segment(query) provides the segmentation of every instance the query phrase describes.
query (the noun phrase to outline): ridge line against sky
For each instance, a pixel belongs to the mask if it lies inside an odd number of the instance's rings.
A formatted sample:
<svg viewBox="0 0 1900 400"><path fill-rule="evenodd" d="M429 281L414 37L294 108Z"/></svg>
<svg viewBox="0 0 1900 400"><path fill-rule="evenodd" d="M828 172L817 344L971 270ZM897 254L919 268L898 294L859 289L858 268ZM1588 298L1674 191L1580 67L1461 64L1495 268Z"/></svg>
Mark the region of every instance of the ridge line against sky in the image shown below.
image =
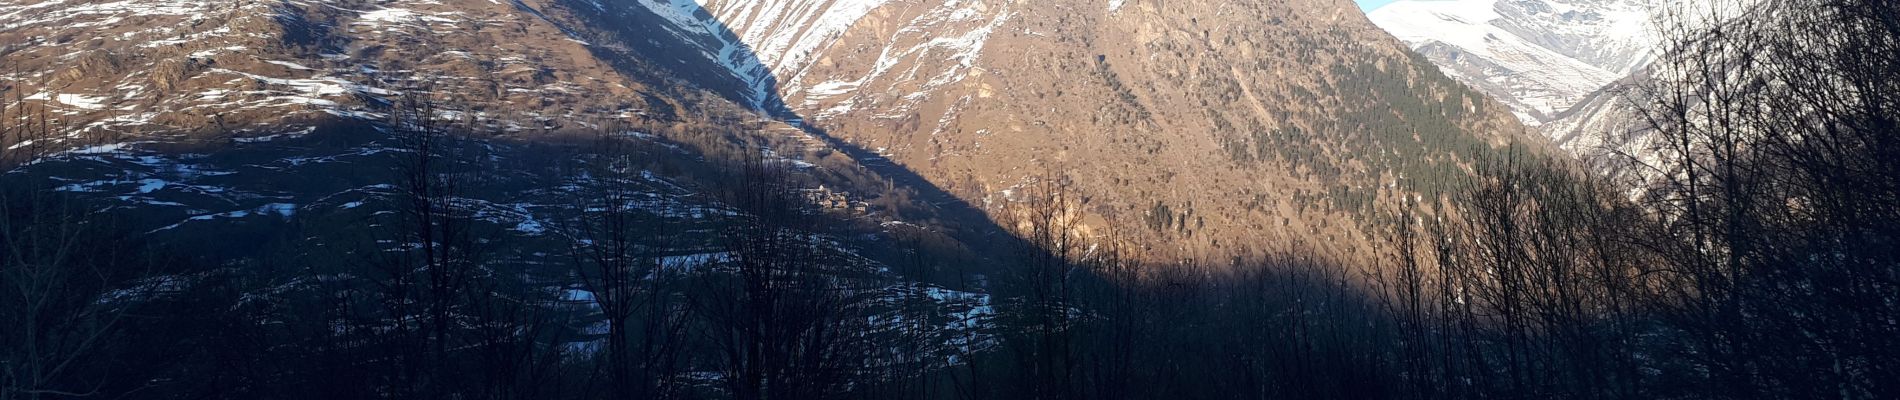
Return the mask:
<svg viewBox="0 0 1900 400"><path fill-rule="evenodd" d="M1371 11L1385 5L1397 1L1395 0L1355 0L1355 1L1363 11Z"/></svg>

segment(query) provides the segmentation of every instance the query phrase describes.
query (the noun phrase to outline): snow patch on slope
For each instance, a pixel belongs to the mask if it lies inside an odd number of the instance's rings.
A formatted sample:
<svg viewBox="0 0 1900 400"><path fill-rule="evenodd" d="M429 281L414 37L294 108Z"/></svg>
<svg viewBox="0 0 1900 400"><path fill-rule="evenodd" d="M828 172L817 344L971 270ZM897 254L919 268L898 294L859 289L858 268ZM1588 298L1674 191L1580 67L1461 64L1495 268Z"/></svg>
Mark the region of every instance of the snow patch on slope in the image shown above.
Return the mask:
<svg viewBox="0 0 1900 400"><path fill-rule="evenodd" d="M707 49L704 55L723 66L748 85L752 92L748 94L754 108L763 109L767 100L774 97L779 76L794 76L811 63L811 58L833 42L860 19L890 0L639 0L642 5L674 25L676 31L691 35L709 37L716 41L717 48Z"/></svg>
<svg viewBox="0 0 1900 400"><path fill-rule="evenodd" d="M32 26L59 24L65 29L80 29L112 25L124 17L139 16L178 16L199 15L224 2L212 0L171 0L167 1L133 0L107 1L58 0L25 4L21 1L10 1L0 4L0 30L9 30Z"/></svg>
<svg viewBox="0 0 1900 400"><path fill-rule="evenodd" d="M894 112L903 111L905 104L918 102L936 88L968 79L991 35L1014 15L1008 2L976 0L948 0L928 6L883 39L870 43L878 52L867 74L850 76L814 73L811 68L851 29L874 11L891 4L891 0L640 0L642 5L675 26L673 31L700 38L711 46L702 52L749 85L754 108L764 109L773 97L803 98L806 108L818 106L812 102L828 99L833 102L818 117L851 111L867 90L881 89L898 90L899 104L881 104Z"/></svg>
<svg viewBox="0 0 1900 400"><path fill-rule="evenodd" d="M106 98L98 96L90 96L78 94L62 93L54 94L44 93L40 93L24 98L24 100L38 100L42 101L49 100L69 106L86 110L99 110L105 108Z"/></svg>

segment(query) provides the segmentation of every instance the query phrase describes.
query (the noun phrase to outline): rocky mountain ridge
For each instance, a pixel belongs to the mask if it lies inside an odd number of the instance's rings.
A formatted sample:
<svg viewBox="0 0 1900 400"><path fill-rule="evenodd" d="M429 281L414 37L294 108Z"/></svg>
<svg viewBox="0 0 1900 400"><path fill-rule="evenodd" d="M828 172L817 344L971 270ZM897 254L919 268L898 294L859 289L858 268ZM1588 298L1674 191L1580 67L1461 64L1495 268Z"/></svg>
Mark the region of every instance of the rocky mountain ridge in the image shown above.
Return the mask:
<svg viewBox="0 0 1900 400"><path fill-rule="evenodd" d="M1409 203L1440 204L1445 190L1481 152L1526 139L1503 108L1443 76L1373 26L1345 0L1227 2L930 0L636 1L522 0L195 2L49 0L0 7L9 46L1 55L10 92L72 129L28 146L66 151L141 142L207 141L238 144L298 137L316 120L382 121L400 99L422 97L442 103L435 116L486 132L519 138L619 123L659 134L715 124L784 142L805 142L811 151L852 150L846 161L912 177L900 184L942 193L928 203L962 203L1001 219L1035 182L1058 181L1084 198L1091 230L1149 244L1157 257L1221 258L1306 240L1342 253L1373 236L1366 217Z"/></svg>
<svg viewBox="0 0 1900 400"><path fill-rule="evenodd" d="M1317 234L1365 240L1354 219L1417 193L1425 180L1448 179L1470 156L1465 149L1499 146L1521 138L1521 129L1490 102L1438 74L1371 25L1346 1L1167 3L1140 1L827 1L705 2L704 14L675 13L676 32L731 32L702 53L724 62L734 46L754 49L759 64L730 68L760 92L775 89L791 119L898 163L966 201L993 211L1023 199L1011 197L1038 180L1058 179L1090 198L1091 227L1115 229L1161 246L1154 251L1193 257L1225 257L1259 242L1291 242ZM684 0L646 5L674 11L693 8Z"/></svg>

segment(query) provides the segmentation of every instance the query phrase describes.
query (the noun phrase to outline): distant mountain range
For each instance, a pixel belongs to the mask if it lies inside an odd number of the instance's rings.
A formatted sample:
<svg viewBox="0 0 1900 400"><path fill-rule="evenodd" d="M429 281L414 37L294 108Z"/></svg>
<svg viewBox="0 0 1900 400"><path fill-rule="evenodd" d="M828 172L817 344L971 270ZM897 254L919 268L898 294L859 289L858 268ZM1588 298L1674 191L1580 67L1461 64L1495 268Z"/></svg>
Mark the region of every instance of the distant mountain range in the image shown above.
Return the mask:
<svg viewBox="0 0 1900 400"><path fill-rule="evenodd" d="M1450 75L1509 105L1519 118L1543 133L1551 142L1594 166L1598 173L1629 178L1629 162L1653 165L1655 153L1639 106L1645 101L1631 94L1652 81L1653 64L1671 59L1663 32L1677 27L1689 31L1741 16L1757 2L1750 0L1401 0L1368 13L1374 22L1398 37Z"/></svg>
<svg viewBox="0 0 1900 400"><path fill-rule="evenodd" d="M1656 29L1663 2L1644 0L1400 0L1369 13L1374 23L1398 37L1452 76L1507 104L1528 125L1542 125L1556 120L1597 91L1646 67L1654 58L1660 43Z"/></svg>
<svg viewBox="0 0 1900 400"><path fill-rule="evenodd" d="M1504 146L1525 134L1507 109L1436 72L1366 20L1350 0L1215 2L928 0L549 0L313 1L255 2L126 0L107 3L45 0L0 5L0 81L61 125L61 134L20 146L100 158L133 157L189 142L211 155L285 145L283 159L312 158L282 141L312 137L312 126L383 123L402 99L424 97L437 101L436 117L512 140L543 143L545 135L598 129L606 122L630 125L661 139L707 130L802 144L774 155L809 164L829 156L878 171L920 191L922 198L882 199L883 204L962 208L986 223L1038 182L1060 179L1087 198L1088 227L1133 236L1172 255L1215 259L1320 236L1342 252L1370 236L1359 221L1407 198L1439 197L1474 149ZM126 197L142 208L165 201L184 205L157 208L192 225L213 220L200 217L266 204L207 205L159 199L181 183ZM1576 68L1589 77L1562 100L1629 67ZM74 179L79 182L157 180L129 171ZM1634 63L1633 51L1590 58L1606 63ZM298 198L267 202L310 206ZM246 179L261 185L297 180ZM525 205L517 221L535 218Z"/></svg>

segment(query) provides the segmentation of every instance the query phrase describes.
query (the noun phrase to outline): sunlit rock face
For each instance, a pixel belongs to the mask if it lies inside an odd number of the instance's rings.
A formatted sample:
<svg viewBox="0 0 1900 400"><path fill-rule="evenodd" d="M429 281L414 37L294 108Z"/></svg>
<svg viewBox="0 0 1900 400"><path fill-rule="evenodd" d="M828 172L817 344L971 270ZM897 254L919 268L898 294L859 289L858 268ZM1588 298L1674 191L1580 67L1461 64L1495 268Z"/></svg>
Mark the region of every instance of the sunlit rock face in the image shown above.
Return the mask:
<svg viewBox="0 0 1900 400"><path fill-rule="evenodd" d="M1350 1L818 0L739 1L643 0L641 4L664 18L675 35L700 37L699 57L747 83L736 97L887 159L974 205L994 210L1022 200L1020 189L1045 179L1060 179L1090 197L1088 226L1140 238L1175 256L1222 258L1243 251L1241 242L1287 242L1331 231L1340 247L1365 238L1349 220L1416 194L1429 171L1452 171L1457 150L1517 140L1525 131L1506 109L1442 75L1374 25ZM1341 191L1362 193L1350 204L1316 200ZM1431 161L1400 162L1417 156Z"/></svg>
<svg viewBox="0 0 1900 400"><path fill-rule="evenodd" d="M944 0L520 0L205 2L127 0L107 3L48 0L0 5L0 74L9 88L77 129L38 145L67 150L117 143L130 152L173 141L228 143L243 146L299 137L321 121L380 124L403 98L429 98L442 104L436 115L508 137L587 128L606 120L673 128L718 121L765 121L764 135L822 133L866 163L885 166L996 217L1038 183L1058 179L1087 199L1082 226L1154 245L1154 257L1219 259L1307 240L1345 252L1371 239L1358 221L1409 201L1433 201L1477 150L1527 138L1511 110L1448 78L1370 22L1350 1Z"/></svg>

